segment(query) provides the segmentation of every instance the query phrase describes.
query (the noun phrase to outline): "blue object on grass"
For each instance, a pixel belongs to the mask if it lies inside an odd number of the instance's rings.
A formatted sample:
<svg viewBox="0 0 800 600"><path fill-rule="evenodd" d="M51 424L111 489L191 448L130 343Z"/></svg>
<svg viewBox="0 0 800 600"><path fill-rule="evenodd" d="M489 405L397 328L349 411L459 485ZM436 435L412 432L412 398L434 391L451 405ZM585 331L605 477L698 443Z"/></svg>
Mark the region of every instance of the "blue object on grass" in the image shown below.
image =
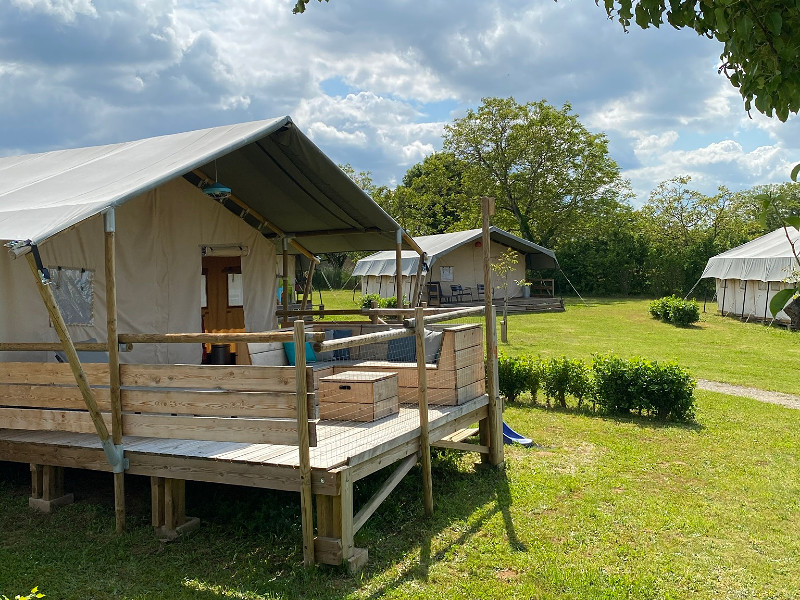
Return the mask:
<svg viewBox="0 0 800 600"><path fill-rule="evenodd" d="M530 439L523 436L516 432L512 429L503 421L503 435L504 443L507 444L517 443L525 447L529 447L533 445L533 441Z"/></svg>

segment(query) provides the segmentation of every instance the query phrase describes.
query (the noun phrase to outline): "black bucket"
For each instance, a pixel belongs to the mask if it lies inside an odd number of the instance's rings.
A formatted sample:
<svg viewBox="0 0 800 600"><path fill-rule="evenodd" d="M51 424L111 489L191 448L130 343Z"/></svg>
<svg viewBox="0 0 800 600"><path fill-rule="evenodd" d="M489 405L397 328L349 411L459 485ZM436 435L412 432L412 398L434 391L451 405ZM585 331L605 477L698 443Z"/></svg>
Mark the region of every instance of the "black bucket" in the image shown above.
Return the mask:
<svg viewBox="0 0 800 600"><path fill-rule="evenodd" d="M230 344L211 344L211 352L209 358L209 364L218 365L225 365L230 364L231 360Z"/></svg>

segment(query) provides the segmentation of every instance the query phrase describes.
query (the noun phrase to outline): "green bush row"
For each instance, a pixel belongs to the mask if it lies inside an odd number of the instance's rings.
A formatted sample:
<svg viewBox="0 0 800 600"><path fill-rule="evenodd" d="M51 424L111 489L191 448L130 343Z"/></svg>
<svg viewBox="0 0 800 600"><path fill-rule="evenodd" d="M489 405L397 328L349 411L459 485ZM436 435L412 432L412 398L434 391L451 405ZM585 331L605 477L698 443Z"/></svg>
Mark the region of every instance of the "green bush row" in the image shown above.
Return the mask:
<svg viewBox="0 0 800 600"><path fill-rule="evenodd" d="M686 326L700 320L700 312L699 305L695 300L687 301L673 295L651 301L649 308L650 314L655 318L681 326Z"/></svg>
<svg viewBox="0 0 800 600"><path fill-rule="evenodd" d="M361 296L360 303L361 308L371 308L371 304L374 300L379 308L397 308L397 300L396 296L385 298L376 293L366 294ZM406 300L405 295L402 300Z"/></svg>
<svg viewBox="0 0 800 600"><path fill-rule="evenodd" d="M608 414L624 414L633 412L649 415L663 420L690 421L694 419L694 382L686 370L672 363L660 363L640 358L624 359L611 355L595 355L591 366L580 360L563 357L546 360L530 356L511 357L501 354L498 360L500 393L508 400L516 400L522 393L529 392L536 403L539 390L544 390L549 408L551 400L558 402L561 407L567 408L567 395L576 398L579 409L585 400L589 400L602 412Z"/></svg>

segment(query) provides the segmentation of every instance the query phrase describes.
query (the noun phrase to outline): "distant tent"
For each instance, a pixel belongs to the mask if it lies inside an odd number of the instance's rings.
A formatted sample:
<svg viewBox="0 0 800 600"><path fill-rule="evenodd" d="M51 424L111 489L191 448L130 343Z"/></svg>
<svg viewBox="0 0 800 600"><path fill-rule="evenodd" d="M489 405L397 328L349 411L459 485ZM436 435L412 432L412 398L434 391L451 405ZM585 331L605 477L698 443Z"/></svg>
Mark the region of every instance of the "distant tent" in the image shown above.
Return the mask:
<svg viewBox="0 0 800 600"><path fill-rule="evenodd" d="M709 260L701 278L715 278L718 309L721 313L766 320L770 320L774 317L778 320L788 322L789 318L783 310L775 316L769 310L769 302L778 291L794 284L787 284L786 280L795 281L797 265L785 230L781 228L770 233L713 257ZM790 240L800 249L800 232L789 226L788 231Z"/></svg>
<svg viewBox="0 0 800 600"><path fill-rule="evenodd" d="M473 229L464 231L417 237L413 238L427 255L427 265L429 273L425 281L439 281L445 294L449 293L451 285L459 285L476 291L477 285L483 283L483 270L482 229ZM558 263L553 251L498 228L490 227L491 259L496 259L510 247L522 255L514 271L509 274L509 297L522 296L522 288L514 282L525 279L526 268L531 270L558 268ZM395 297L396 257L395 251L381 251L357 261L353 274L361 277L362 294L376 293L384 297ZM403 294L410 300L417 272L419 256L415 251L403 251L402 257Z"/></svg>

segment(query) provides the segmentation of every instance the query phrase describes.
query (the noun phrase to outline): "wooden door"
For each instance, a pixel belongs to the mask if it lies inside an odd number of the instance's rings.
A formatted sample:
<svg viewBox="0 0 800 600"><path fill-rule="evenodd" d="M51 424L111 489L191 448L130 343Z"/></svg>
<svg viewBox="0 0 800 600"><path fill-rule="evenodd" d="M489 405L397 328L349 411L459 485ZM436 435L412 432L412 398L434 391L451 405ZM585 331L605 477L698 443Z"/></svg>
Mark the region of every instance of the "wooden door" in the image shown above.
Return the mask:
<svg viewBox="0 0 800 600"><path fill-rule="evenodd" d="M243 291L241 269L241 257L202 257L202 272L205 277L206 303L201 309L204 332L245 332L245 327L243 305ZM231 351L235 351L236 346L232 345Z"/></svg>

